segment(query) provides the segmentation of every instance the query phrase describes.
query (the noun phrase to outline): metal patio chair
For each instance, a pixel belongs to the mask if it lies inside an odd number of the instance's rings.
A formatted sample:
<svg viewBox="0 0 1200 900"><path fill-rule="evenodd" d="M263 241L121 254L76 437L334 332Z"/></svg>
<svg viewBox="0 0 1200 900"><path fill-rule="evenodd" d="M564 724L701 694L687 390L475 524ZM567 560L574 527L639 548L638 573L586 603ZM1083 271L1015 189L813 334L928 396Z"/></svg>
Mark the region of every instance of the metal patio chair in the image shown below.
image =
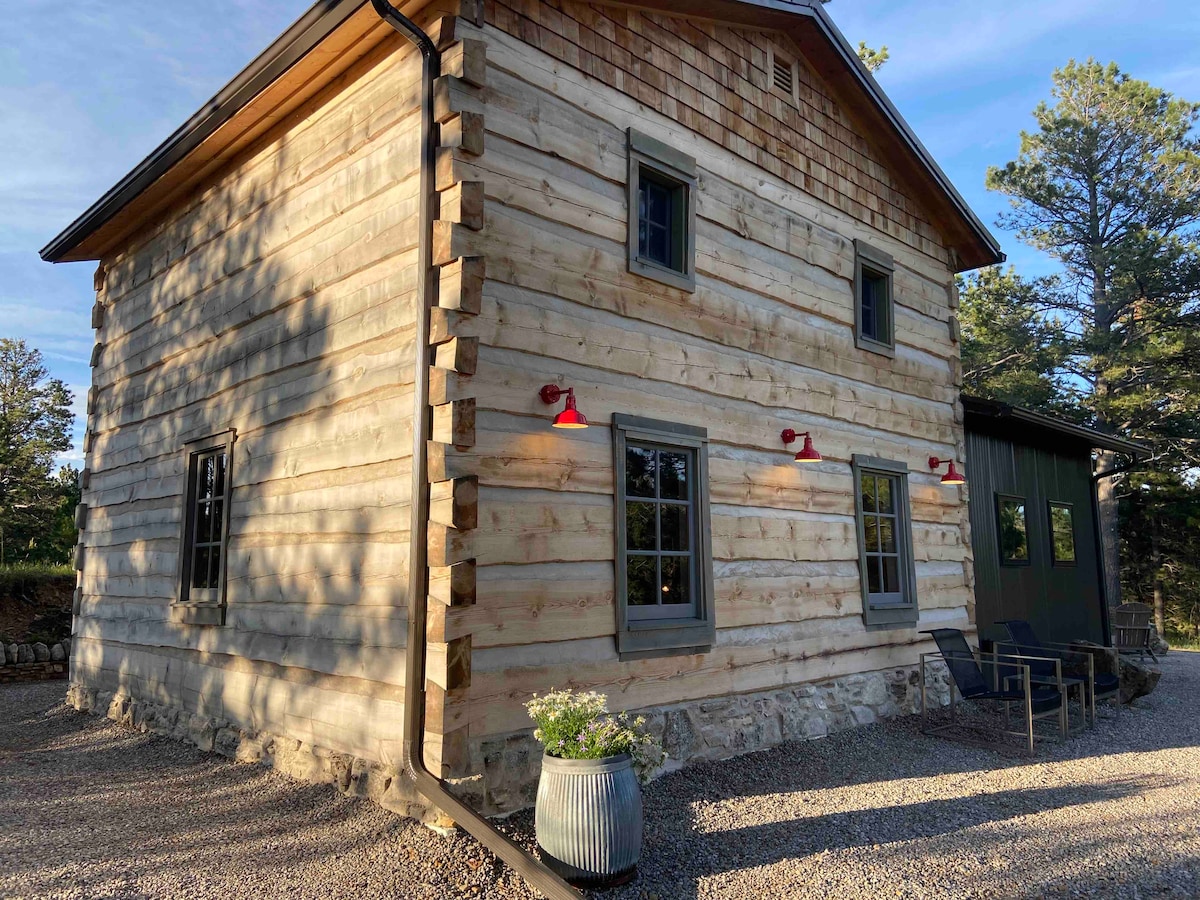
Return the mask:
<svg viewBox="0 0 1200 900"><path fill-rule="evenodd" d="M1139 659L1144 659L1147 652L1157 664L1157 658L1150 646L1151 634L1151 622L1153 611L1148 605L1136 601L1119 605L1113 612L1113 643L1118 652L1128 654L1139 653Z"/></svg>
<svg viewBox="0 0 1200 900"><path fill-rule="evenodd" d="M922 732L933 735L945 735L952 730L971 725L960 725L956 717L955 687L964 701L995 701L1001 703L1004 713L1004 728L997 729L1002 733L1024 738L1028 755L1033 756L1036 738L1034 727L1036 720L1057 716L1060 741L1068 736L1066 687L1061 678L1061 660L995 652L987 653L971 648L961 630L942 628L921 632L932 636L939 651L920 654ZM945 663L952 681L950 693L950 724L937 726L929 725L926 691L926 670L929 662L936 659ZM1030 664L1034 661L1047 662L1054 666L1059 677L1057 684L1036 684L1032 681ZM1024 731L1009 729L1010 709L1013 704L1020 704L1023 714ZM991 687L981 667L981 660L989 663L992 676ZM991 747L1001 746L993 741L969 741Z"/></svg>
<svg viewBox="0 0 1200 900"><path fill-rule="evenodd" d="M1003 643L1003 647L1013 647L1015 652L1059 659L1067 666L1076 661L1087 661L1083 675L1065 675L1063 679L1068 688L1078 685L1081 689L1081 698L1088 723L1094 728L1096 720L1097 702L1114 698L1118 716L1120 712L1120 682L1119 675L1095 672L1095 657L1084 648L1065 643L1041 641L1027 620L1004 620L996 623L1007 630L1010 640ZM1054 676L1050 667L1042 663L1031 663L1031 678L1036 683L1042 683Z"/></svg>

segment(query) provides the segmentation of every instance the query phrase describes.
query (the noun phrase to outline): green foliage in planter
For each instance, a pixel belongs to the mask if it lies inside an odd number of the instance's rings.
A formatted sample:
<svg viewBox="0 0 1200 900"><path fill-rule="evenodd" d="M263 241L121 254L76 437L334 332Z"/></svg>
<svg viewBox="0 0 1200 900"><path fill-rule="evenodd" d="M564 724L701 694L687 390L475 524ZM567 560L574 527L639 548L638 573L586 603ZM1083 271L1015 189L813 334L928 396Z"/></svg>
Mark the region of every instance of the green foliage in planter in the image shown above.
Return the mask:
<svg viewBox="0 0 1200 900"><path fill-rule="evenodd" d="M646 782L667 758L658 739L645 730L645 717L630 718L624 713L614 715L609 712L605 696L597 692L554 691L541 697L536 695L524 705L537 726L534 732L535 739L542 743L548 755L565 759L599 759L626 753L631 755L639 780Z"/></svg>

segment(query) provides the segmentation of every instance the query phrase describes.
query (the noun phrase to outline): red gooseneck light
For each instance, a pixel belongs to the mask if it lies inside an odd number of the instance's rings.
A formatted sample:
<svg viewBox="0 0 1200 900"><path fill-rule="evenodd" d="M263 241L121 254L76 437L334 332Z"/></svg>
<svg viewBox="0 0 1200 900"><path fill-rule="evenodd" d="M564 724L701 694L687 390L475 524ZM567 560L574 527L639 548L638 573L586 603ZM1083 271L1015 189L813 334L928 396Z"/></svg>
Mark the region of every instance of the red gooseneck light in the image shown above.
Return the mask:
<svg viewBox="0 0 1200 900"><path fill-rule="evenodd" d="M799 437L805 438L802 449L795 454L794 461L798 463L822 462L822 455L815 449L809 432L798 433L789 427L781 432L781 437L785 446L790 445Z"/></svg>
<svg viewBox="0 0 1200 900"><path fill-rule="evenodd" d="M557 428L572 429L581 429L589 427L586 417L577 410L573 388L561 388L556 385L549 384L542 387L539 393L540 398L548 405L556 404L564 395L566 399L564 410L555 416L552 425Z"/></svg>
<svg viewBox="0 0 1200 900"><path fill-rule="evenodd" d="M947 463L949 464L947 473L941 477L941 484L949 486L953 486L965 484L965 477L956 470L953 459L944 460L931 456L928 461L931 470L936 471L942 464Z"/></svg>

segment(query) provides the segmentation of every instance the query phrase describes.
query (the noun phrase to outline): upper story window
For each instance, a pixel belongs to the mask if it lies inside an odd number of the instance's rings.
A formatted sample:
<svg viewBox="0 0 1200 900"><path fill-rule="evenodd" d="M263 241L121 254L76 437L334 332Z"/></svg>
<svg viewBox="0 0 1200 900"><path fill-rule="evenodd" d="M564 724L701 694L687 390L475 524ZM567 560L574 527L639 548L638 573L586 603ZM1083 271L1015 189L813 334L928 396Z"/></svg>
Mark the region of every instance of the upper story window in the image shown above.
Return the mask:
<svg viewBox="0 0 1200 900"><path fill-rule="evenodd" d="M630 271L679 288L695 290L694 259L694 199L697 172L695 160L634 129L628 129L629 172L629 209L630 213L628 251Z"/></svg>
<svg viewBox="0 0 1200 900"><path fill-rule="evenodd" d="M894 263L891 255L856 240L855 245L854 289L855 293L855 338L857 347L893 357L895 344L894 325L893 279Z"/></svg>
<svg viewBox="0 0 1200 900"><path fill-rule="evenodd" d="M616 492L618 647L623 656L685 651L696 652L710 647L714 637L711 544L707 489L707 437L704 429L619 415L614 417Z"/></svg>
<svg viewBox="0 0 1200 900"><path fill-rule="evenodd" d="M893 461L855 455L851 461L855 484L856 514L860 551L860 566L865 621L867 625L893 626L916 623L918 616L910 508L906 465Z"/></svg>
<svg viewBox="0 0 1200 900"><path fill-rule="evenodd" d="M231 488L232 450L236 432L229 430L185 445L186 477L182 523L179 572L180 589L172 620L189 624L223 624L227 562Z"/></svg>

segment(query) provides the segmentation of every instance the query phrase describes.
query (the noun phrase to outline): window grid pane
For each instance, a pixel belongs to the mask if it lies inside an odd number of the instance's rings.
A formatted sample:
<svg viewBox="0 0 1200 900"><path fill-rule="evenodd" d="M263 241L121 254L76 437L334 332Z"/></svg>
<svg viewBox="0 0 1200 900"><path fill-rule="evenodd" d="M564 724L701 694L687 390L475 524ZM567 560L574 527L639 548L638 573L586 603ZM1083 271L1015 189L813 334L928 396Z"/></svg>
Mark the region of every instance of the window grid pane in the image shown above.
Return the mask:
<svg viewBox="0 0 1200 900"><path fill-rule="evenodd" d="M225 482L228 462L224 451L212 451L194 457L195 474L193 483L195 494L192 500L191 532L188 536L190 560L189 586L195 592L213 590L219 586L223 559Z"/></svg>
<svg viewBox="0 0 1200 900"><path fill-rule="evenodd" d="M873 603L884 605L910 602L902 580L900 514L897 509L899 486L897 477L863 472L860 478L861 504L860 514L863 527L863 551L865 562L868 595Z"/></svg>
<svg viewBox="0 0 1200 900"><path fill-rule="evenodd" d="M626 585L628 606L644 611L642 617L654 606L661 611L653 616L678 615L681 607L693 607L695 600L694 561L696 521L693 512L694 500L691 486L694 481L695 452L634 445L626 444L625 502L626 512Z"/></svg>

